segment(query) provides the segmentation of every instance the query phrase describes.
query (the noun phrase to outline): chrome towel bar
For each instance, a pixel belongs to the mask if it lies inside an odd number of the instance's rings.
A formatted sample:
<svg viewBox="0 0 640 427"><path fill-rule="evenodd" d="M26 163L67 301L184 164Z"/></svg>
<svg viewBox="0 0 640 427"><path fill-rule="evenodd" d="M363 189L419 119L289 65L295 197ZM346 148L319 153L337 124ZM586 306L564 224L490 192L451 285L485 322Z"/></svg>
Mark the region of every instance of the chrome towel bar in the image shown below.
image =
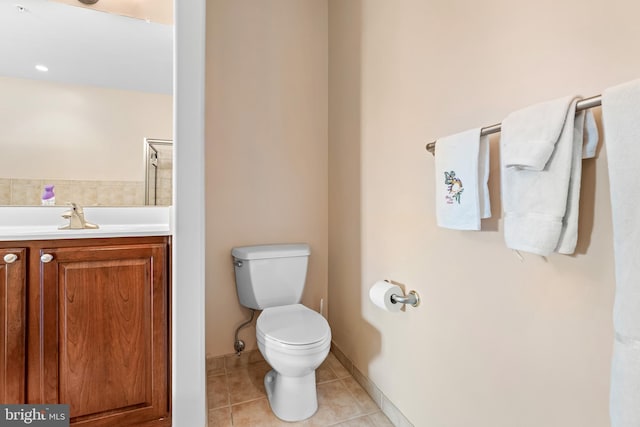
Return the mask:
<svg viewBox="0 0 640 427"><path fill-rule="evenodd" d="M576 104L576 113L584 110L596 107L601 105L601 101L602 99L601 95L597 95L578 101ZM484 136L500 132L501 130L501 123L481 128L480 136ZM430 152L433 155L435 155L435 149L436 141L432 141L426 145L426 150Z"/></svg>

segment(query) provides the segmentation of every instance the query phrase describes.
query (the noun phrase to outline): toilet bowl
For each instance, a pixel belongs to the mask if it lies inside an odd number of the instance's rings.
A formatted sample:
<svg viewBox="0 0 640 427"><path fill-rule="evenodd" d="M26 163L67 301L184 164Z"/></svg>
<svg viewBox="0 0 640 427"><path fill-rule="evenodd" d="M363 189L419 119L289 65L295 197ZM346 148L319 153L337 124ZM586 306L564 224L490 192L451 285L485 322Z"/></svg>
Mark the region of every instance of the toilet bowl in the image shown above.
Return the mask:
<svg viewBox="0 0 640 427"><path fill-rule="evenodd" d="M264 383L271 408L277 417L286 421L297 421L305 419L313 415L318 408L316 390L315 371L328 355L331 341L331 332L327 321L318 313L300 304L289 305L266 308L258 318L256 328L258 347L264 358L273 369L265 377Z"/></svg>
<svg viewBox="0 0 640 427"><path fill-rule="evenodd" d="M284 421L300 421L310 417L316 412L318 406L316 390L315 371L328 355L331 341L331 330L325 318L320 314L300 304L305 285L310 247L307 243L275 244L235 247L231 251L235 274L238 299L241 305L256 310L263 310L256 323L256 336L259 350L273 369L265 377L265 386L270 405L275 415Z"/></svg>

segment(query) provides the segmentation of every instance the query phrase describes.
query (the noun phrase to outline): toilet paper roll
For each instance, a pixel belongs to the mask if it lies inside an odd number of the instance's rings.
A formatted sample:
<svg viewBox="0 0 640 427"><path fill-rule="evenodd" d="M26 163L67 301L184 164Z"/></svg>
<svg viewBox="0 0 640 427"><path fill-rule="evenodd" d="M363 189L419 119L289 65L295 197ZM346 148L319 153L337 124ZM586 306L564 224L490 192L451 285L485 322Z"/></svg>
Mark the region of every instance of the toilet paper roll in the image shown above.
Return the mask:
<svg viewBox="0 0 640 427"><path fill-rule="evenodd" d="M369 295L372 302L381 309L392 312L398 312L402 309L402 304L392 303L391 298L391 294L402 296L403 292L400 287L389 282L381 280L376 282L370 289Z"/></svg>

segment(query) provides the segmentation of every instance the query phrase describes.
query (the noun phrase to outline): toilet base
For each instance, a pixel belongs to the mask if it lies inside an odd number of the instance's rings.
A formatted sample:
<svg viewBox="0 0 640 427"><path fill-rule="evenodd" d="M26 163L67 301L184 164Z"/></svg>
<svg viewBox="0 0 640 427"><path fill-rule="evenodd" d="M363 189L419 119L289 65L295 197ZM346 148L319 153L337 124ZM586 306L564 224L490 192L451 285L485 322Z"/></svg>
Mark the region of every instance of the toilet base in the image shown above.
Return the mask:
<svg viewBox="0 0 640 427"><path fill-rule="evenodd" d="M287 377L280 374L274 370L270 370L265 376L264 383L270 405L273 412L280 419L291 422L304 420L312 416L317 410L318 406L316 388L315 371L301 377Z"/></svg>

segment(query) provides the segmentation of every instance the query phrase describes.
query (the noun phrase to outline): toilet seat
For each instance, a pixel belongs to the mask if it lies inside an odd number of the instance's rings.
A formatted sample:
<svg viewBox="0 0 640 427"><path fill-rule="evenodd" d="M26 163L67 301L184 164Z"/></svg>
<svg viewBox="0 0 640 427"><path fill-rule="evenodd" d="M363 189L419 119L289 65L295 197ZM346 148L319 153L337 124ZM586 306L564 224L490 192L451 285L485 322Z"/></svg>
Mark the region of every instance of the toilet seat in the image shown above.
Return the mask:
<svg viewBox="0 0 640 427"><path fill-rule="evenodd" d="M284 306L272 307L265 309L258 318L256 326L257 339L288 350L309 350L330 345L331 335L330 327L323 316L301 304L294 304Z"/></svg>

